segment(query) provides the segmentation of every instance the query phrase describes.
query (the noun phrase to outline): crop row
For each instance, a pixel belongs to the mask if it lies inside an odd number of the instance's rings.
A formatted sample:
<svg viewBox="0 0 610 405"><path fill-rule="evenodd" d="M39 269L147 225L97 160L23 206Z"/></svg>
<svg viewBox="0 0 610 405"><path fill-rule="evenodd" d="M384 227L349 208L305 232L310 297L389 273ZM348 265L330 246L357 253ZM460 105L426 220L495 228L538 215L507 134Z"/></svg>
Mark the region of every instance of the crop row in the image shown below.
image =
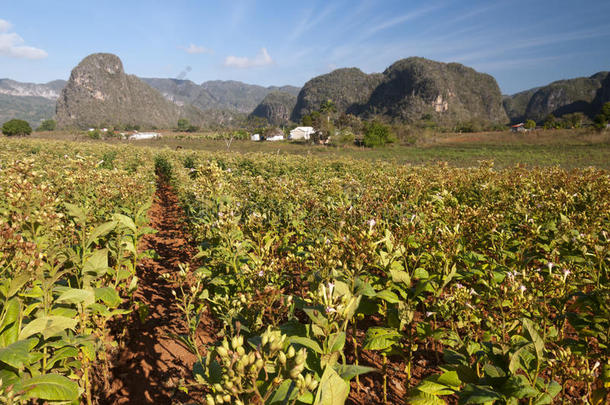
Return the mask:
<svg viewBox="0 0 610 405"><path fill-rule="evenodd" d="M143 234L148 232L146 212L156 188L151 155L147 153L120 153L117 148L71 144L14 141L6 141L0 151L0 403L29 403L40 400L65 402L92 401L92 375L96 365L102 364L115 343L110 339L108 323L112 318L130 311L132 293L137 286L135 267L140 256L138 244Z"/></svg>
<svg viewBox="0 0 610 405"><path fill-rule="evenodd" d="M190 346L199 357L193 376L207 390L206 403L288 403L341 404L350 396L352 401L433 404L457 400L461 403L550 403L558 400L599 404L606 400L610 383L610 176L604 171L589 169L566 171L559 168L494 170L487 162L472 170L441 166L415 167L357 161L259 155L234 156L168 152L164 159L188 217L192 233L200 248L201 267L180 273L191 284L177 297L191 329ZM200 320L207 310L222 323L221 338L212 348L199 347L196 338ZM362 374L373 375L373 386L364 386Z"/></svg>

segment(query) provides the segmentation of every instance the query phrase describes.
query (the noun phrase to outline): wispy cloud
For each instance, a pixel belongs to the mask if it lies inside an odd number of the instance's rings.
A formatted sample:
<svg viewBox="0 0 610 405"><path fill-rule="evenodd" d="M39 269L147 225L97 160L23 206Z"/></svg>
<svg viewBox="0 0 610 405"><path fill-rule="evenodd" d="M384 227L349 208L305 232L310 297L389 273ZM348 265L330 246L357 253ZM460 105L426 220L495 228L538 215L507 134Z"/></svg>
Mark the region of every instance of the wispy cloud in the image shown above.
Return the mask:
<svg viewBox="0 0 610 405"><path fill-rule="evenodd" d="M270 65L274 63L266 48L261 48L260 52L254 58L233 56L228 56L225 60L224 65L228 67L240 68L244 69L248 68L259 67Z"/></svg>
<svg viewBox="0 0 610 405"><path fill-rule="evenodd" d="M12 28L12 24L6 20L0 19L0 33L4 33L9 31Z"/></svg>
<svg viewBox="0 0 610 405"><path fill-rule="evenodd" d="M481 61L501 55L507 52L511 52L524 51L530 49L537 48L574 41L579 41L610 36L610 31L604 30L604 26L597 29L593 29L568 32L552 35L546 35L519 40L512 42L500 47L497 46L483 45L476 51L455 56L454 60L458 62L464 62Z"/></svg>
<svg viewBox="0 0 610 405"><path fill-rule="evenodd" d="M336 2L330 2L330 4L321 11L315 8L307 10L304 17L301 18L287 38L288 42L292 42L298 39L308 31L316 27L336 11L341 6Z"/></svg>
<svg viewBox="0 0 610 405"><path fill-rule="evenodd" d="M375 34L380 31L385 30L412 20L416 19L439 9L444 6L441 4L434 4L414 10L402 15L383 21L379 22L375 25L368 29L367 36L371 36Z"/></svg>
<svg viewBox="0 0 610 405"><path fill-rule="evenodd" d="M212 54L214 50L202 46L191 43L188 47L182 47L187 53L192 54Z"/></svg>
<svg viewBox="0 0 610 405"><path fill-rule="evenodd" d="M0 55L2 55L14 58L31 59L42 59L48 56L47 52L41 49L30 46L24 45L24 39L14 32L10 32L12 29L12 24L6 20L0 19Z"/></svg>

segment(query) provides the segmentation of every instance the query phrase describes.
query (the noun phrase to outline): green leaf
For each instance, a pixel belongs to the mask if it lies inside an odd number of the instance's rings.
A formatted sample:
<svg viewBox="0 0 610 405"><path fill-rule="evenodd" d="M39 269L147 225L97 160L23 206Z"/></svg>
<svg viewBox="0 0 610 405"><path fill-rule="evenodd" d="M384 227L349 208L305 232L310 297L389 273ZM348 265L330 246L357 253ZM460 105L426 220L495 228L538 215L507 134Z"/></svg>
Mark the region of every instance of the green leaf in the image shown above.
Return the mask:
<svg viewBox="0 0 610 405"><path fill-rule="evenodd" d="M386 289L377 293L376 296L381 299L389 303L394 304L400 302L399 298L395 293L388 289Z"/></svg>
<svg viewBox="0 0 610 405"><path fill-rule="evenodd" d="M288 379L283 381L273 394L270 399L266 401L267 405L281 404L288 403L292 399L298 394L298 390L296 390L292 380Z"/></svg>
<svg viewBox="0 0 610 405"><path fill-rule="evenodd" d="M388 349L400 341L401 337L400 333L394 329L387 328L381 327L371 327L366 332L364 349L371 350L379 350L383 351Z"/></svg>
<svg viewBox="0 0 610 405"><path fill-rule="evenodd" d="M330 336L328 342L329 342L330 350L331 354L333 352L342 351L345 344L346 339L346 335L345 332L339 332Z"/></svg>
<svg viewBox="0 0 610 405"><path fill-rule="evenodd" d="M56 300L57 303L78 304L82 303L85 307L91 304L95 301L95 296L93 291L89 290L69 288L64 290Z"/></svg>
<svg viewBox="0 0 610 405"><path fill-rule="evenodd" d="M98 226L92 231L87 240L86 244L87 248L91 246L94 243L100 238L106 235L112 231L116 228L116 221L109 221Z"/></svg>
<svg viewBox="0 0 610 405"><path fill-rule="evenodd" d="M122 303L122 299L120 297L118 292L114 288L110 287L105 287L101 288L95 288L94 290L95 298L98 302L100 300L113 309Z"/></svg>
<svg viewBox="0 0 610 405"><path fill-rule="evenodd" d="M542 362L544 351L544 342L538 333L533 323L530 319L522 318L522 323L524 327L527 331L534 346L536 353L537 359Z"/></svg>
<svg viewBox="0 0 610 405"><path fill-rule="evenodd" d="M495 403L495 401L501 399L501 395L494 391L491 387L468 384L460 393L460 399L463 400L459 403L472 404L476 404Z"/></svg>
<svg viewBox="0 0 610 405"><path fill-rule="evenodd" d="M96 250L86 261L83 267L83 272L87 273L91 273L98 276L105 274L108 268L108 253L106 249L102 249L100 250Z"/></svg>
<svg viewBox="0 0 610 405"><path fill-rule="evenodd" d="M26 394L26 399L39 399L51 401L76 401L79 397L79 391L78 384L64 376L57 374L47 374L31 378L21 383L21 388Z"/></svg>
<svg viewBox="0 0 610 405"><path fill-rule="evenodd" d="M31 279L31 275L29 274L20 274L22 275L18 276L12 280L11 280L7 295L5 298L8 299L12 297L14 295Z"/></svg>
<svg viewBox="0 0 610 405"><path fill-rule="evenodd" d="M17 321L19 318L19 313L21 309L21 305L19 299L15 297L8 301L5 308L5 315L0 326L0 347L4 347L17 341L19 330L19 326Z"/></svg>
<svg viewBox="0 0 610 405"><path fill-rule="evenodd" d="M392 280L395 283L403 283L406 287L410 286L411 282L411 277L410 279L409 273L401 269L396 269L392 267L391 269L390 267L390 272Z"/></svg>
<svg viewBox="0 0 610 405"><path fill-rule="evenodd" d="M413 396L410 396L407 400L407 404L412 405L445 405L446 403L444 400L434 395L425 392L419 391L415 391Z"/></svg>
<svg viewBox="0 0 610 405"><path fill-rule="evenodd" d="M0 349L0 361L8 365L17 369L21 369L25 365L29 364L29 351L37 344L38 340L34 338L18 341L4 348Z"/></svg>
<svg viewBox="0 0 610 405"><path fill-rule="evenodd" d="M334 371L332 367L326 367L320 381L319 387L314 401L314 405L343 405L349 394L350 386Z"/></svg>
<svg viewBox="0 0 610 405"><path fill-rule="evenodd" d="M454 394L455 390L443 384L437 382L432 379L425 379L416 387L418 390L429 394L438 396L441 395L449 395Z"/></svg>
<svg viewBox="0 0 610 405"><path fill-rule="evenodd" d="M116 220L124 227L129 229L133 234L137 234L137 227L133 220L129 217L125 215L121 214L116 214L112 217Z"/></svg>
<svg viewBox="0 0 610 405"><path fill-rule="evenodd" d="M379 372L379 369L371 367L356 365L353 364L349 365L344 364L342 365L338 365L336 368L337 373L341 376L342 379L348 381L355 377L355 376L365 374L371 372Z"/></svg>
<svg viewBox="0 0 610 405"><path fill-rule="evenodd" d="M47 339L67 329L74 329L77 324L77 320L61 316L45 316L34 320L25 326L22 330L19 336L20 341L38 333L42 333L44 338Z"/></svg>
<svg viewBox="0 0 610 405"><path fill-rule="evenodd" d="M518 399L534 397L538 394L537 390L531 386L524 375L516 375L508 378L506 382L502 385L501 390L502 393L509 397L513 397Z"/></svg>
<svg viewBox="0 0 610 405"><path fill-rule="evenodd" d="M311 339L305 337L293 336L288 339L289 340L291 344L298 344L308 348L319 354L323 354L323 351L317 342Z"/></svg>
<svg viewBox="0 0 610 405"><path fill-rule="evenodd" d="M86 222L86 215L83 209L73 204L69 203L64 203L64 205L67 210L68 215L78 220L77 223L83 226Z"/></svg>

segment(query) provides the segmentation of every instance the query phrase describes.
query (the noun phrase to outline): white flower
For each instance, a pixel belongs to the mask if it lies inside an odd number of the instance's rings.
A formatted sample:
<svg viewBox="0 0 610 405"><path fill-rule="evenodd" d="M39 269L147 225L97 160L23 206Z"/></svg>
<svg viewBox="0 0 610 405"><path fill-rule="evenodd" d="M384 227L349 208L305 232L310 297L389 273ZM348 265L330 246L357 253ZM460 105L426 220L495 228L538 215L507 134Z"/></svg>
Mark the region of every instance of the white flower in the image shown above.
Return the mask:
<svg viewBox="0 0 610 405"><path fill-rule="evenodd" d="M258 272L258 276L261 277L265 276L264 275L264 271L262 270L261 270Z"/></svg>
<svg viewBox="0 0 610 405"><path fill-rule="evenodd" d="M523 285L521 285L519 289L520 289L522 295L526 290L526 287Z"/></svg>
<svg viewBox="0 0 610 405"><path fill-rule="evenodd" d="M337 312L336 309L333 308L329 306L327 306L325 310L327 314L328 313L332 313Z"/></svg>
<svg viewBox="0 0 610 405"><path fill-rule="evenodd" d="M332 299L333 292L335 285L334 283L330 282L328 283L328 287L329 297L331 297Z"/></svg>
<svg viewBox="0 0 610 405"><path fill-rule="evenodd" d="M552 269L552 268L556 265L552 262L548 262L547 265L547 266L549 270L550 273Z"/></svg>
<svg viewBox="0 0 610 405"><path fill-rule="evenodd" d="M475 288L471 288L469 292L471 296L472 295L476 296L480 295L473 289Z"/></svg>
<svg viewBox="0 0 610 405"><path fill-rule="evenodd" d="M427 317L430 317L435 314L435 312L431 312L429 311L425 313L426 318Z"/></svg>
<svg viewBox="0 0 610 405"><path fill-rule="evenodd" d="M232 171L231 168L228 168L227 171L229 173L233 172Z"/></svg>
<svg viewBox="0 0 610 405"><path fill-rule="evenodd" d="M460 283L457 283L455 284L456 288L460 289L465 287Z"/></svg>
<svg viewBox="0 0 610 405"><path fill-rule="evenodd" d="M368 224L370 229L372 229L376 224L376 223L375 219L371 219L366 223Z"/></svg>

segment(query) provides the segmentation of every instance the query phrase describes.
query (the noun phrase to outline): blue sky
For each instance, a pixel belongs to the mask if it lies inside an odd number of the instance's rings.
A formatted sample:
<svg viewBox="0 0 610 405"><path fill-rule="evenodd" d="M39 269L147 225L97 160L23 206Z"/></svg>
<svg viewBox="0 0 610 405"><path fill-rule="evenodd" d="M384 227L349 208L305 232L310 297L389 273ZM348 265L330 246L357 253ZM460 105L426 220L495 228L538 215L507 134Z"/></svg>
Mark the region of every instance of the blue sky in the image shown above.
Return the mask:
<svg viewBox="0 0 610 405"><path fill-rule="evenodd" d="M127 72L145 77L185 77L199 83L208 80L235 80L264 85L302 85L311 78L340 67L358 67L368 73L382 71L396 60L411 56L419 56L446 62L459 62L495 76L504 94L509 94L564 78L587 76L602 70L610 70L610 0L503 0L499 1L441 0L416 1L398 0L269 1L257 0L198 1L192 0L114 0L96 1L86 0L28 1L0 0L0 76L22 81L39 82L68 78L72 68L88 54L96 52L113 52L122 59Z"/></svg>

